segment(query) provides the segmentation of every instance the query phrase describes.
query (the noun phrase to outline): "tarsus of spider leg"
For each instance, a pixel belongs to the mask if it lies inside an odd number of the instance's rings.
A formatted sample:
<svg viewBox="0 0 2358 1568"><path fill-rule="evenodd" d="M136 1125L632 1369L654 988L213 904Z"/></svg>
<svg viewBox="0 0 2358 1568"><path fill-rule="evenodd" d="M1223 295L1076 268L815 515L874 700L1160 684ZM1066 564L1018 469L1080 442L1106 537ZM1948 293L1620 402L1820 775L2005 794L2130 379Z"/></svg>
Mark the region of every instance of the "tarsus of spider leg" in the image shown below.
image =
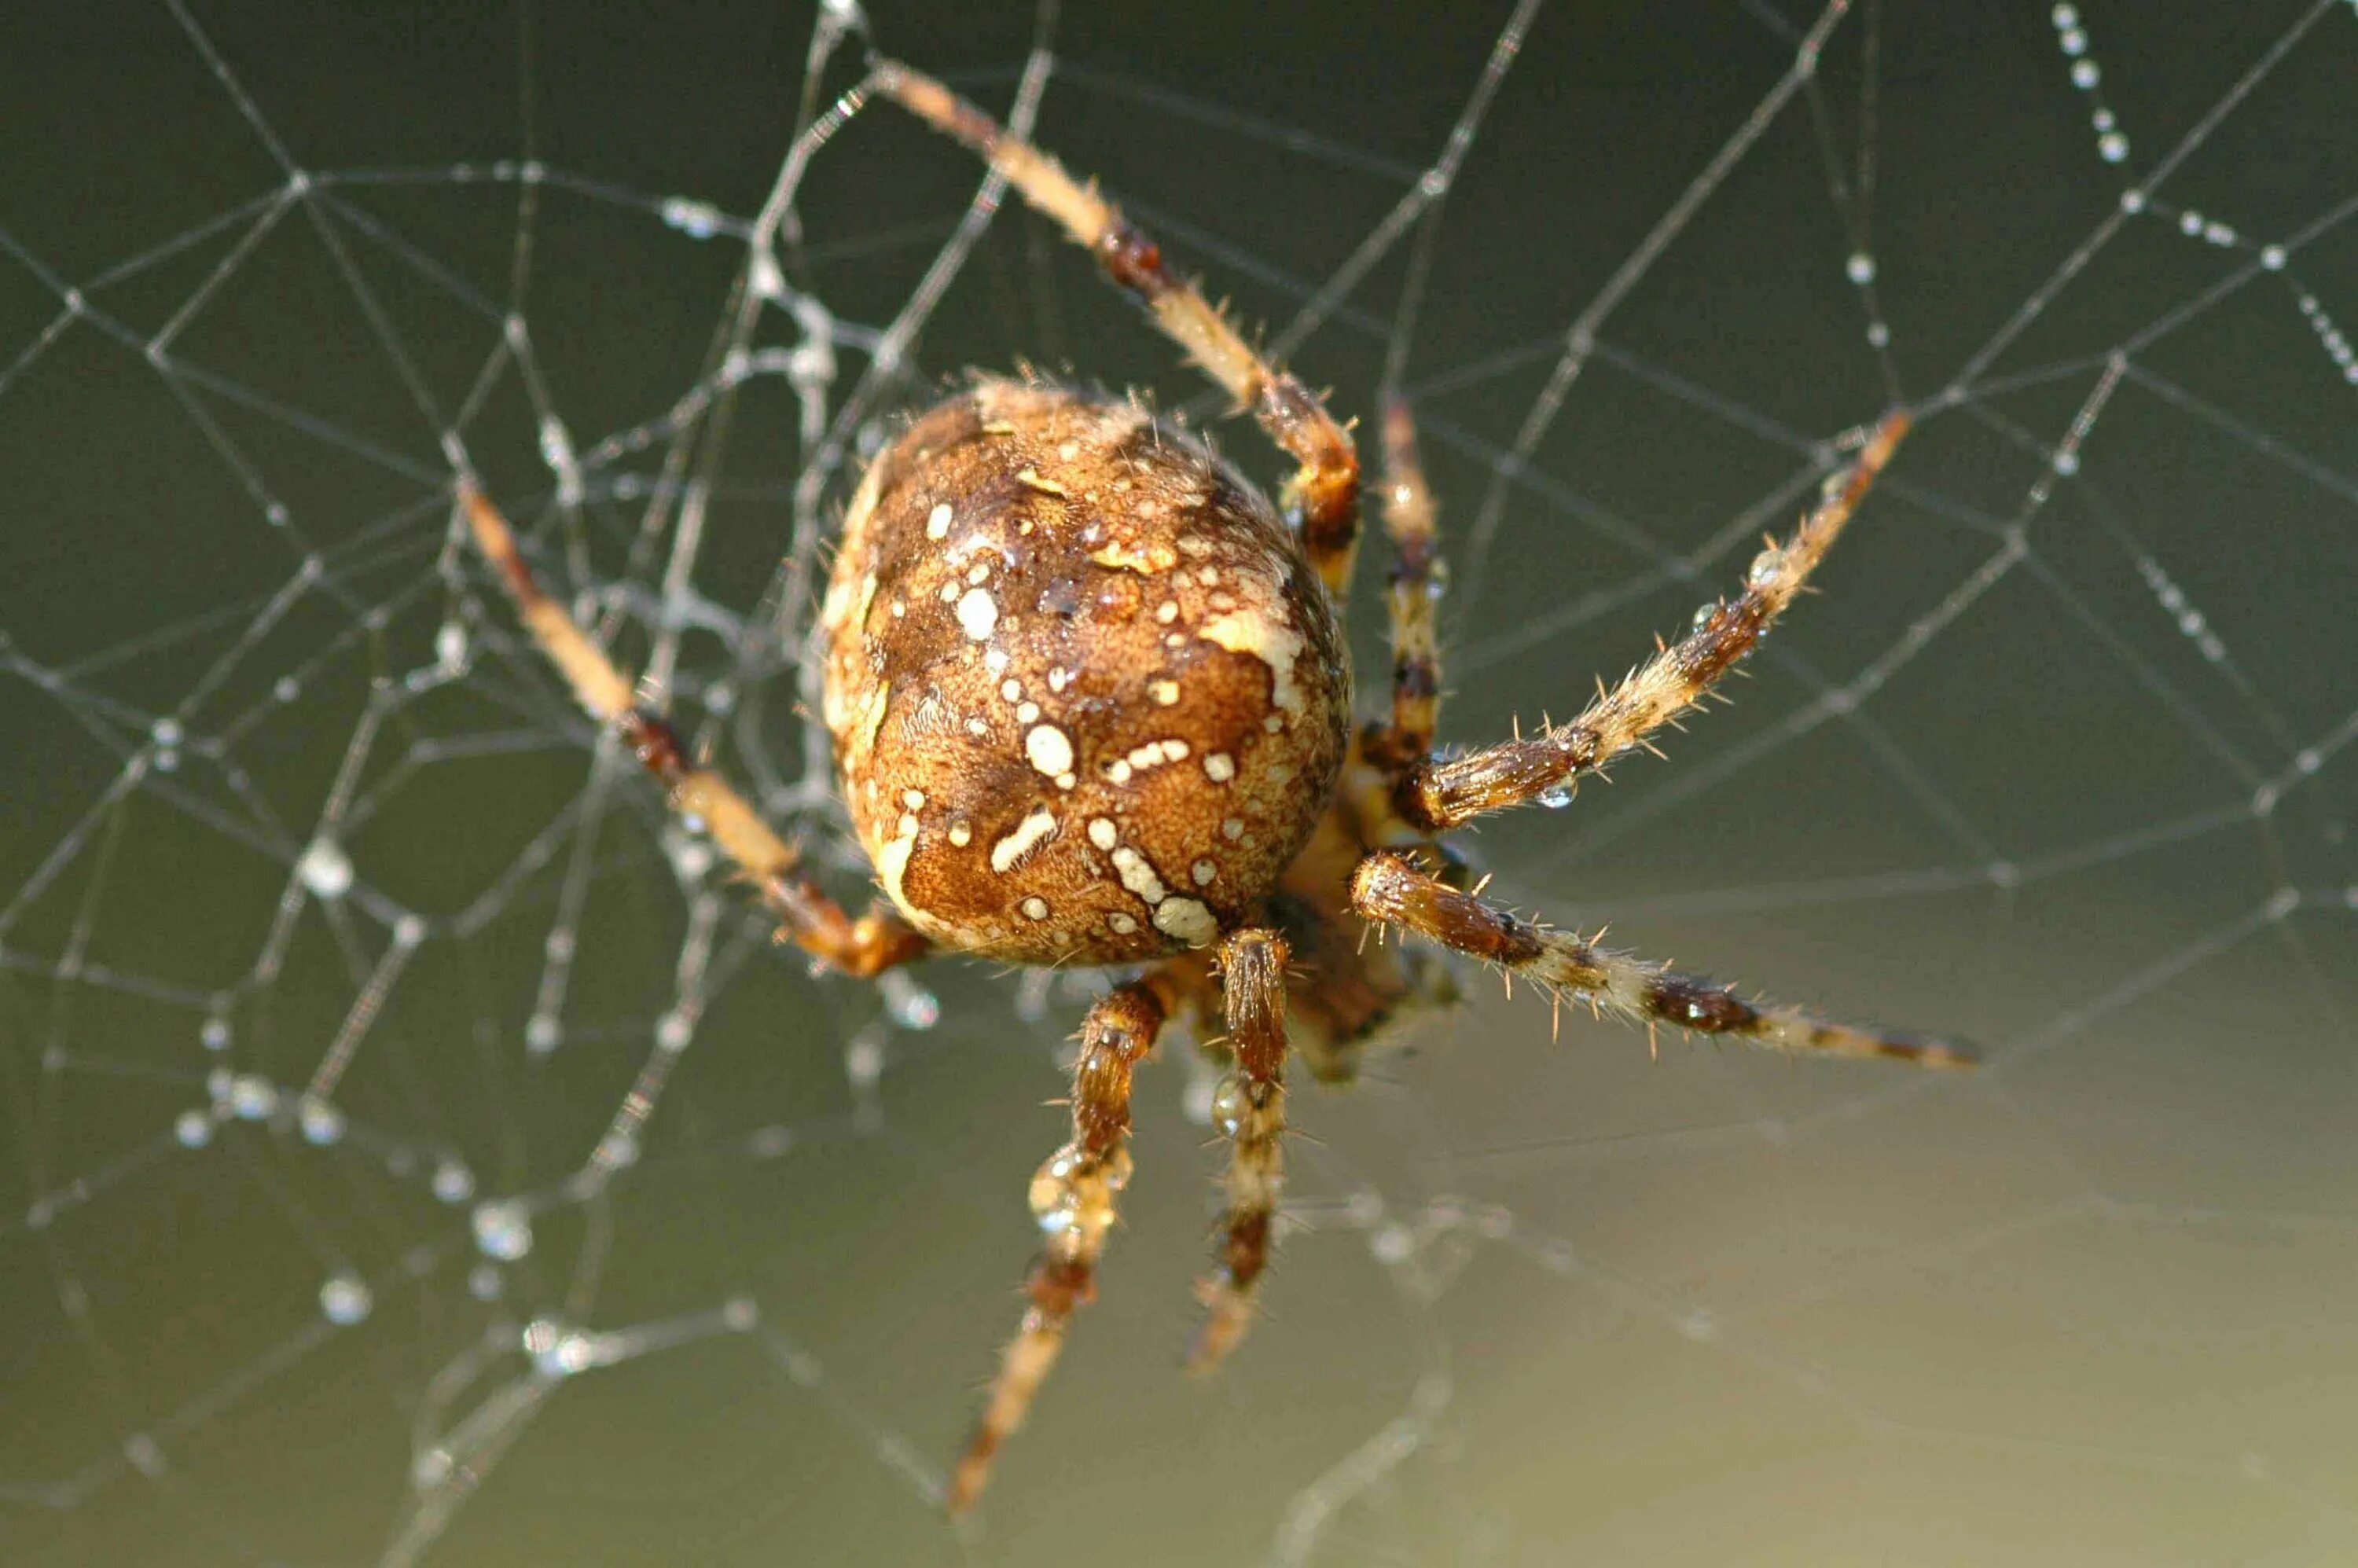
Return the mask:
<svg viewBox="0 0 2358 1568"><path fill-rule="evenodd" d="M870 977L927 953L928 940L892 914L872 912L853 919L800 870L798 854L720 774L691 762L682 740L666 720L640 705L633 686L604 652L538 584L502 513L472 484L461 484L460 495L480 550L497 570L521 619L589 715L615 730L644 769L663 784L676 814L696 818L782 921L782 936L850 976Z"/></svg>
<svg viewBox="0 0 2358 1568"><path fill-rule="evenodd" d="M1007 1346L982 1411L950 1477L945 1506L953 1515L971 1508L989 1480L995 1456L1006 1439L1020 1428L1040 1388L1060 1356L1072 1314L1095 1295L1097 1261L1117 1217L1117 1200L1130 1173L1129 1140L1132 1068L1152 1050L1171 1006L1151 979L1120 987L1095 1003L1084 1023L1070 1098L1072 1138L1044 1162L1032 1180L1028 1201L1045 1238L1024 1287L1028 1303L1016 1334Z"/></svg>
<svg viewBox="0 0 2358 1568"><path fill-rule="evenodd" d="M1174 277L1165 266L1159 243L1127 219L1090 184L1076 181L1056 158L1022 140L936 80L898 60L882 59L872 65L869 81L881 92L931 126L970 147L1001 173L1023 200L1094 254L1110 279L1145 304L1162 329L1195 365L1249 410L1271 440L1301 466L1287 486L1286 503L1299 522L1306 554L1332 594L1347 589L1359 530L1359 464L1351 436L1298 379L1264 360L1194 285Z"/></svg>
<svg viewBox="0 0 2358 1568"><path fill-rule="evenodd" d="M1214 1124L1231 1141L1231 1157L1226 1179L1227 1208L1217 1265L1196 1288L1206 1314L1185 1358L1188 1370L1201 1375L1216 1368L1239 1343L1253 1320L1255 1290L1269 1260L1276 1206L1282 1190L1284 1133L1285 970L1290 950L1282 936L1266 929L1246 929L1228 935L1222 948L1221 969L1228 1044L1237 1070L1219 1086L1213 1099Z"/></svg>
<svg viewBox="0 0 2358 1568"><path fill-rule="evenodd" d="M1965 1068L1976 1065L1973 1052L1963 1045L1831 1022L1801 1010L1749 1002L1727 987L1531 922L1428 876L1400 854L1381 851L1368 855L1355 871L1350 886L1352 906L1364 919L1401 927L1457 951L1530 977L1554 990L1566 990L1635 1022L1743 1039L1768 1048L1794 1053L1888 1059L1930 1068Z"/></svg>
<svg viewBox="0 0 2358 1568"><path fill-rule="evenodd" d="M1574 783L1700 704L1701 698L1747 654L1798 594L1887 463L1909 426L1908 416L1896 410L1877 425L1856 460L1829 481L1823 499L1786 544L1765 548L1753 561L1739 596L1713 604L1688 636L1667 645L1594 701L1572 722L1450 760L1430 759L1405 771L1395 789L1395 804L1411 823L1427 833L1440 832L1482 815L1513 806Z"/></svg>

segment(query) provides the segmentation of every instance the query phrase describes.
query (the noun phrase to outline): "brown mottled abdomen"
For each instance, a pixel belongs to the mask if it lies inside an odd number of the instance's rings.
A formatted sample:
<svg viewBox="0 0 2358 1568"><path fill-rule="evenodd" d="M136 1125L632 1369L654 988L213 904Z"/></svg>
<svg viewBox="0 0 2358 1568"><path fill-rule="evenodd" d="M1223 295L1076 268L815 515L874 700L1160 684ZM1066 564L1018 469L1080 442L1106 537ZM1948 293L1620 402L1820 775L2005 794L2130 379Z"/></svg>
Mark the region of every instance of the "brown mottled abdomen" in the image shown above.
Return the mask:
<svg viewBox="0 0 2358 1568"><path fill-rule="evenodd" d="M1121 963L1208 943L1257 911L1325 806L1346 748L1350 693L1347 654L1325 591L1266 498L1192 438L1139 410L1053 385L990 380L929 411L876 460L853 499L822 617L827 653L825 718L835 741L844 802L887 894L914 924L947 946L1019 962Z"/></svg>

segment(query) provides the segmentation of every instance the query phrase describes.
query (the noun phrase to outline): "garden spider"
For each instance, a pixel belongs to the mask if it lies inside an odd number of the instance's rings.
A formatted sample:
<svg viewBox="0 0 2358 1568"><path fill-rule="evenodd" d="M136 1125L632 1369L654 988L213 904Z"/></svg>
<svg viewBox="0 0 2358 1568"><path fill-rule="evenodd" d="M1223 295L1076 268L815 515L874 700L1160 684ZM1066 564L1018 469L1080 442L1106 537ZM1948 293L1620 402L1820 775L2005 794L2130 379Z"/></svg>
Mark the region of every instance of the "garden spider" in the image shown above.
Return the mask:
<svg viewBox="0 0 2358 1568"><path fill-rule="evenodd" d="M1072 1312L1094 1294L1097 1264L1129 1174L1131 1072L1173 1019L1222 1026L1234 1069L1215 1093L1213 1119L1230 1145L1225 1226L1189 1367L1217 1366L1249 1327L1280 1193L1288 1049L1325 1080L1347 1079L1368 1036L1402 1010L1450 1000L1446 969L1429 956L1364 938L1392 926L1625 1017L1793 1050L1963 1066L1963 1049L1817 1020L1516 916L1466 889L1439 837L1481 816L1567 790L1694 706L1794 599L1903 436L1904 416L1886 416L1792 538L1757 556L1743 587L1567 723L1453 758L1433 751L1440 680L1431 589L1439 582L1433 513L1403 406L1384 410L1382 516L1391 547L1391 715L1355 730L1340 610L1359 533L1359 471L1351 437L1297 379L1268 364L1096 190L927 76L882 60L854 96L882 95L975 150L1150 309L1162 329L1300 464L1276 507L1195 438L1139 408L1041 380L981 379L917 418L869 468L849 504L819 625L841 797L891 905L849 916L728 782L695 762L597 644L537 585L502 515L469 481L460 490L474 532L534 635L590 714L611 728L759 890L789 941L841 972L865 978L937 951L1034 965L1122 966L1128 975L1089 1009L1074 1072L1070 1138L1033 1176L1029 1197L1045 1240L1028 1279L1028 1305L947 1490L952 1511L969 1507L1059 1354Z"/></svg>

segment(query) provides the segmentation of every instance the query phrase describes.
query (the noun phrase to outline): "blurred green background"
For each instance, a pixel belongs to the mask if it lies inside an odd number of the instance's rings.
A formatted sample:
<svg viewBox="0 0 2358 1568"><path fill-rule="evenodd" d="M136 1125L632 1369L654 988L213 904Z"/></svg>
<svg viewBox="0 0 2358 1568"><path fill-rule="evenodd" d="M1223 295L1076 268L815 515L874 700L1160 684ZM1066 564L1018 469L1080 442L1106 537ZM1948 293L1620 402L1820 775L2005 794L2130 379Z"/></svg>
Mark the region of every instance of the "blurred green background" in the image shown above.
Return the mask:
<svg viewBox="0 0 2358 1568"><path fill-rule="evenodd" d="M568 589L602 589L635 665L673 535L647 496L702 415L742 240L797 123L816 16L802 5L29 6L0 22L0 1560L12 1564L964 1563L2312 1563L2358 1560L2352 771L2358 464L2344 326L2358 319L2357 17L2343 5L2092 9L1865 4L1833 26L1814 76L1788 74L1816 14L1777 4L1541 6L1436 219L1367 253L1475 101L1509 10L1318 4L1274 7L876 7L876 38L1005 113L1036 36L1055 51L1038 126L1361 419L1396 352L1444 507L1451 741L1567 711L1740 574L1760 529L1790 525L1842 433L1905 400L1920 426L1822 581L1720 710L1560 812L1517 813L1468 840L1504 898L1790 1000L1978 1042L1992 1065L1943 1081L1644 1039L1469 976L1470 1005L1418 1029L1350 1091L1295 1096L1297 1215L1254 1337L1216 1381L1178 1374L1217 1167L1176 1049L1141 1079L1135 1181L1097 1303L970 1528L945 1527L928 1500L1018 1307L1030 1170L1061 1138L1056 1054L1086 982L1027 1006L1012 976L935 964L936 1026L891 1028L872 990L805 974L718 879L690 897L651 789L611 772L449 533L450 425ZM1154 334L1039 222L1011 210L991 224L838 463L806 441L786 375L745 382L717 466L675 687L687 723L786 809L806 765L790 651L737 635L778 600L798 478L822 463L821 515L891 417L968 367L1032 362L1215 415ZM882 109L860 115L812 161L785 273L836 323L835 411L974 193L973 163ZM633 1166L597 1189L578 1180L683 990L699 1015ZM536 414L557 413L590 483L586 504L557 505ZM353 880L322 901L295 873L324 818ZM1371 550L1354 624L1360 669L1386 668ZM791 352L816 318L770 309L739 346ZM343 1038L356 1047L327 1113L298 1098ZM806 823L850 897L860 879L819 813ZM514 306L540 389L494 352ZM1273 481L1257 434L1228 422L1223 448ZM819 104L856 79L857 45L817 78Z"/></svg>

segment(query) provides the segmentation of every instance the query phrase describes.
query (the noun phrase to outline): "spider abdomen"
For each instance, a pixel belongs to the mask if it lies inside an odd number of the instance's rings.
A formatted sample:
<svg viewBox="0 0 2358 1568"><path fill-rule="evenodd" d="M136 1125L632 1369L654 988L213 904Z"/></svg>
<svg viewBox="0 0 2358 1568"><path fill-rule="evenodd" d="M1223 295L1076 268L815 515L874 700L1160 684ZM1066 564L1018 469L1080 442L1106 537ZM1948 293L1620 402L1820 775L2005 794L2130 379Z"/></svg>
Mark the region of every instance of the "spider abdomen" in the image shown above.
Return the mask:
<svg viewBox="0 0 2358 1568"><path fill-rule="evenodd" d="M1350 696L1347 654L1324 588L1266 498L1193 438L1136 407L1051 384L987 379L926 413L874 460L852 501L820 623L827 642L826 712L849 816L888 895L912 923L947 947L1022 962L1120 963L1207 944L1257 910L1325 807L1346 749Z"/></svg>

